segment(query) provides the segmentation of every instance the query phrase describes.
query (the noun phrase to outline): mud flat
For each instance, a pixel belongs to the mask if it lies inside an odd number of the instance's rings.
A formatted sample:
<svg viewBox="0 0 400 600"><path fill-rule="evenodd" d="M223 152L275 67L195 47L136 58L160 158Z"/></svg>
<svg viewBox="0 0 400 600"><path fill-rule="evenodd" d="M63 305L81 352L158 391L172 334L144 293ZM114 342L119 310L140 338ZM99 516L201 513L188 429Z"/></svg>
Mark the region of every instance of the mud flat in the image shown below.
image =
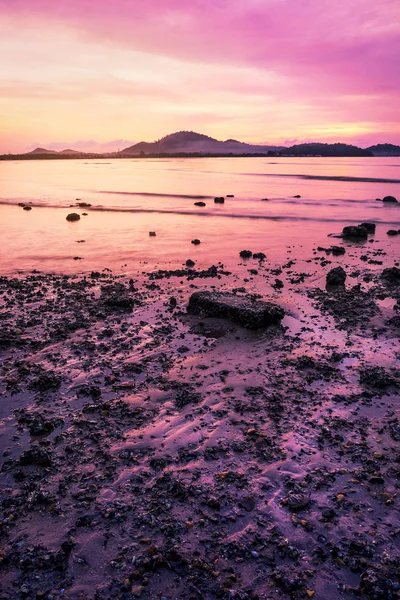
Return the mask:
<svg viewBox="0 0 400 600"><path fill-rule="evenodd" d="M346 244L345 254L327 246L300 258L301 250L292 245L291 260L278 265L250 257L242 274L232 273L219 263L199 272L196 268L142 272L131 278L105 271L76 276L35 273L0 278L1 526L0 599L224 599L241 600L301 598L391 600L399 597L399 554L397 549L400 530L398 487L400 426L398 409L400 305L399 265L377 244ZM251 307L265 301L283 309L276 324L249 330L228 319L187 312L190 296L203 291L239 298L235 305ZM346 272L345 285L325 287L327 272L340 265Z"/></svg>

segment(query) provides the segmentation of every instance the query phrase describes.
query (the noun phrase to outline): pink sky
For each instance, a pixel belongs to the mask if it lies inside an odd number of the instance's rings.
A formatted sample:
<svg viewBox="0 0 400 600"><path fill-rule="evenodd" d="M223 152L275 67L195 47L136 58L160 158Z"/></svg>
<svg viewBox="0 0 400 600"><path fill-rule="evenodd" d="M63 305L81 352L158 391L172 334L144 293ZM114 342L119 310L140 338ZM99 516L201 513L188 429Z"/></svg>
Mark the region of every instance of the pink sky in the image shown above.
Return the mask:
<svg viewBox="0 0 400 600"><path fill-rule="evenodd" d="M400 99L400 0L212 0L23 0L0 0L1 53L0 70L0 152L21 151L40 143L73 145L76 140L95 140L102 144L112 140L151 141L177 130L190 129L222 139L233 137L248 142L283 143L287 140L347 141L365 146L377 142L400 143L399 103Z"/></svg>

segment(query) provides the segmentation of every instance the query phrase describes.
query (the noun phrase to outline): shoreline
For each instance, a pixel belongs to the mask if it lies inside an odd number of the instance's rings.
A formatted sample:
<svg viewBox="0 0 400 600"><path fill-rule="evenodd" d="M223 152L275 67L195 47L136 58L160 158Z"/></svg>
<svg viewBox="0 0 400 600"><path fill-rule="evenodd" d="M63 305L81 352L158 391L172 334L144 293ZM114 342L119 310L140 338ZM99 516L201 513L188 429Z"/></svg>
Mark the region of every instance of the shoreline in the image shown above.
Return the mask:
<svg viewBox="0 0 400 600"><path fill-rule="evenodd" d="M399 590L396 538L398 534L397 464L400 433L398 398L400 386L398 338L400 326L400 285L392 256L382 249L389 242L363 245L344 243L345 255L333 258L328 237L327 248L314 247L305 253L297 243L290 246L279 265L251 258L233 271L225 266L142 270L128 276L107 270L79 275L31 274L15 277L0 276L1 363L2 513L3 551L1 565L3 598L130 598L281 600L288 598L396 598ZM191 315L186 308L191 293L200 290L230 291L241 297L257 296L285 308L283 324L256 330L245 329L226 319ZM346 288L325 289L326 270L341 264L347 273Z"/></svg>

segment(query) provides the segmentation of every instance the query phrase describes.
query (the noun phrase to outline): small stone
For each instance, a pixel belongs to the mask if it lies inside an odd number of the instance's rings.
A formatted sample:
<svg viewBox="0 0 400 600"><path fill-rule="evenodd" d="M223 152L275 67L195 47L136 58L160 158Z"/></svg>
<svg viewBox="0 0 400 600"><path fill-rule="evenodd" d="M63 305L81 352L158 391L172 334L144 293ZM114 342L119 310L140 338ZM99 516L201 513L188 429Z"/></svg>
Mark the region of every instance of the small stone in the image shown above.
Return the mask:
<svg viewBox="0 0 400 600"><path fill-rule="evenodd" d="M195 262L193 260L189 259L185 261L187 262L185 263L187 267L191 268L195 266Z"/></svg>
<svg viewBox="0 0 400 600"><path fill-rule="evenodd" d="M215 497L211 497L207 502L207 506L213 509L218 510L220 509L220 503Z"/></svg>
<svg viewBox="0 0 400 600"><path fill-rule="evenodd" d="M149 234L150 237L154 237L156 236L156 232L152 231L150 231Z"/></svg>
<svg viewBox="0 0 400 600"><path fill-rule="evenodd" d="M245 509L247 512L251 512L255 507L255 503L254 499L250 496L246 496L239 501L239 505L240 507Z"/></svg>
<svg viewBox="0 0 400 600"><path fill-rule="evenodd" d="M132 587L131 592L134 598L138 598L142 595L144 591L144 587L139 585L137 586Z"/></svg>

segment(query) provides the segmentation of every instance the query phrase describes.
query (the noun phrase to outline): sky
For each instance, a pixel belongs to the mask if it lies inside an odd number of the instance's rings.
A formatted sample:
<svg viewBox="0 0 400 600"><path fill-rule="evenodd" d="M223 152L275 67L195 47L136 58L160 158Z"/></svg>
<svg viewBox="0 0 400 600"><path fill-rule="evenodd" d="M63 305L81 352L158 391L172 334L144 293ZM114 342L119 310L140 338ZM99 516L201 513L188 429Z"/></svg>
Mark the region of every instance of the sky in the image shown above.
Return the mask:
<svg viewBox="0 0 400 600"><path fill-rule="evenodd" d="M79 149L117 149L138 141L153 141L178 130L192 130L221 139L233 138L253 143L290 144L305 141L343 141L363 146L382 142L400 143L400 0L222 0L0 0L0 152L28 151L39 145L50 148L75 147Z"/></svg>

